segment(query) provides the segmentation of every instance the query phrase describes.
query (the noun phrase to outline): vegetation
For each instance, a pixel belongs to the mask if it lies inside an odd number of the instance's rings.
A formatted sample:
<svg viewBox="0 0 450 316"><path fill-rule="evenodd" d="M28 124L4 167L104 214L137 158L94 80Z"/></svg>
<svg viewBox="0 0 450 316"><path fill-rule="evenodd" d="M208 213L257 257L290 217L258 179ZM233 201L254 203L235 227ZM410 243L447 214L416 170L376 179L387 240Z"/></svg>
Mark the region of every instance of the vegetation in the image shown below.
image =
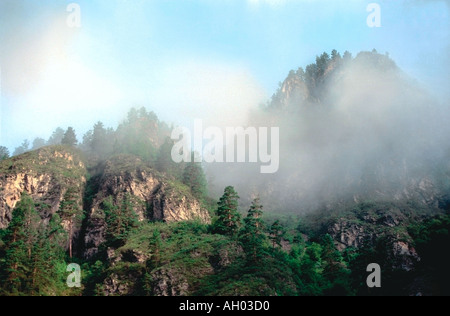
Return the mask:
<svg viewBox="0 0 450 316"><path fill-rule="evenodd" d="M200 200L204 200L208 194L206 177L203 169L200 163L197 163L194 161L187 163L184 169L183 174L183 178L182 180L185 185L189 186L194 197Z"/></svg>
<svg viewBox="0 0 450 316"><path fill-rule="evenodd" d="M69 127L65 133L61 141L62 146L63 145L72 146L72 147L76 145L78 141L77 140L75 132L73 128L71 127Z"/></svg>
<svg viewBox="0 0 450 316"><path fill-rule="evenodd" d="M63 282L65 275L65 258L64 245L66 241L65 233L61 226L61 222L58 215L53 216L48 225L43 225L36 210L32 198L24 194L14 211L12 220L8 228L1 233L2 240L0 252L2 255L0 261L0 276L1 284L0 293L7 295L57 295L70 294L69 290L65 287Z"/></svg>
<svg viewBox="0 0 450 316"><path fill-rule="evenodd" d="M259 199L254 199L243 221L238 210L238 194L233 187L227 187L216 208L216 216L211 226L197 222L165 223L139 222L133 207L138 203L130 194L124 194L119 204L110 197L104 200L101 207L105 215L106 241L93 261L82 261L71 252L72 228L82 220L75 196L78 188L69 186L64 196L59 212L52 216L48 224L44 224L31 197L24 194L13 212L13 218L8 228L0 231L0 267L1 293L5 295L183 295L358 295L403 294L409 284L414 283L416 273L428 274L438 285L438 293L447 294L446 286L449 276L446 271L449 261L442 253L448 243L449 215L428 215L432 211L425 209L419 212L415 205L369 202L351 206L342 205L340 209L297 218L281 217L268 223ZM335 237L325 231L343 219L349 224L371 232L359 248L338 249ZM423 259L416 272L408 274L398 268L398 260L388 251L399 237L413 244ZM369 291L365 283L367 264L378 261L383 268L383 288ZM67 263L82 262L82 289L69 289L65 284ZM136 163L133 157L121 155L116 158L123 163ZM108 285L113 281L123 285L120 292L113 292ZM397 226L390 227L383 224L402 219ZM169 288L162 286L164 282L170 282ZM193 188L185 186L186 194Z"/></svg>
<svg viewBox="0 0 450 316"><path fill-rule="evenodd" d="M170 128L152 113L143 108L130 110L126 119L115 129L106 127L99 121L78 142L74 128L57 128L48 140L36 138L31 145L27 139L15 150L12 158L7 148L0 147L0 175L5 178L18 172L33 175L49 174L61 192L59 209L52 212L45 201L38 204L25 192L15 207L8 228L0 230L0 295L256 295L351 295L409 294L412 287L426 288L425 283L433 285L432 294L448 294L450 275L447 271L450 260L445 250L449 242L450 215L441 208L411 201L365 201L361 203L340 201L306 215L266 214L259 198L254 199L246 214L239 207L239 196L234 187L227 186L218 202L208 195L208 186L202 164L194 161L178 164L171 159L173 143L169 136ZM164 184L164 194L170 197L196 199L211 211L213 218L210 224L194 221L175 223L152 222L141 218L136 214L137 207L151 213L152 206L132 195L133 188L122 188L114 195L106 189L96 206L103 236L96 255L87 261L74 245L82 249L86 222L100 189L101 178L135 177L142 182L141 174L151 173ZM354 59L348 51L342 55L335 50L317 56L315 63L289 73L288 79L297 80L308 87L312 101L320 101L330 71ZM367 289L367 264L376 262L381 265L383 273L383 289ZM77 261L82 267L82 286L79 290L66 287L67 264ZM388 57L364 51L356 59L369 59L381 68L392 69L396 66ZM282 102L281 88L273 97L271 105L275 108Z"/></svg>
<svg viewBox="0 0 450 316"><path fill-rule="evenodd" d="M217 218L213 226L213 230L214 232L230 236L236 235L240 226L240 215L238 212L238 201L239 197L237 193L233 187L229 186L225 188L224 195L220 199L218 204L217 213Z"/></svg>
<svg viewBox="0 0 450 316"><path fill-rule="evenodd" d="M0 146L0 161L7 159L10 156L9 151L6 147L2 146Z"/></svg>

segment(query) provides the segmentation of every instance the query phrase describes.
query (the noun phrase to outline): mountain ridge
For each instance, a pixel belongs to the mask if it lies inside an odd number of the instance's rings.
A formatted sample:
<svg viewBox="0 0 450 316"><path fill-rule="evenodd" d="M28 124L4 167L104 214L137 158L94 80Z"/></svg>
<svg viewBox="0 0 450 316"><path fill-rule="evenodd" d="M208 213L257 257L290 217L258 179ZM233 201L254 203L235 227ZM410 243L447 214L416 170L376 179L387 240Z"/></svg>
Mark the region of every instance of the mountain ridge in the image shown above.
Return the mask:
<svg viewBox="0 0 450 316"><path fill-rule="evenodd" d="M171 158L172 140L168 137L170 129L151 112L133 109L117 130L107 129L99 122L85 136L78 149L67 145L48 146L0 161L0 277L2 294L63 295L351 295L423 295L449 293L445 286L450 277L445 269L450 260L442 250L448 242L450 172L444 140L429 97L423 90L417 90L389 57L375 52L362 52L354 58L347 52L342 56L334 51L317 56L315 63L291 72L265 108L248 121L255 126L269 123L282 129L280 172L273 175L259 175L246 165L212 165L207 168L209 187L202 165L197 163L175 164ZM85 278L81 289L68 289L64 284L66 265L70 262L79 262ZM369 290L365 284L367 264L378 262L383 270L383 288Z"/></svg>

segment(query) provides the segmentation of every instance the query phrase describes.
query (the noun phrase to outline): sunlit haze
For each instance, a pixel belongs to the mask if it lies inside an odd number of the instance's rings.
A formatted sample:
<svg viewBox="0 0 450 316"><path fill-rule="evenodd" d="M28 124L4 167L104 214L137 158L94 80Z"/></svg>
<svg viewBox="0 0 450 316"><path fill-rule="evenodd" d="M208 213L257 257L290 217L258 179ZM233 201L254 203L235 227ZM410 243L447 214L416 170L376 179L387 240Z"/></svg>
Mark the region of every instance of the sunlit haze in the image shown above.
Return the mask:
<svg viewBox="0 0 450 316"><path fill-rule="evenodd" d="M0 143L12 151L25 139L40 137L47 139L55 128L73 125L79 139L99 119L112 128L118 125L131 106L144 106L169 123L188 125L197 117L218 125L241 125L250 110L267 101L290 70L313 62L316 55L336 49L341 52L348 50L353 53L376 48L380 53L388 52L402 69L434 92L437 98L448 98L447 89L443 89L449 78L449 1L379 1L382 11L382 28L369 28L366 24L366 1L249 0L211 1L125 1L119 0L97 1L77 0L81 10L81 28L70 28L67 23L69 1L1 0L0 8L1 124Z"/></svg>

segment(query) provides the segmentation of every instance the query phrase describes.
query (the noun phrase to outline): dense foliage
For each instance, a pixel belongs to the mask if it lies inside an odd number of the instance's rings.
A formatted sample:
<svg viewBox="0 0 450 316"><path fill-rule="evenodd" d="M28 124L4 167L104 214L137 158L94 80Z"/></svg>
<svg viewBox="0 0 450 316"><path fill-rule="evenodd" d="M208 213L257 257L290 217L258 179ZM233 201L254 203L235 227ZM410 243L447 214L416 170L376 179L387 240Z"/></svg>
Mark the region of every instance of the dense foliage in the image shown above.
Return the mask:
<svg viewBox="0 0 450 316"><path fill-rule="evenodd" d="M323 229L321 224L333 219L329 217L315 222L310 218L299 218L293 223L291 218L278 220L270 224L264 218L263 208L258 198L254 200L243 221L236 213L237 193L229 186L217 206L215 224L207 225L196 222L185 222L172 224L139 222L133 211L133 198L127 195L119 208L108 199L103 202L107 224L107 240L102 250L109 259L102 259L101 255L94 261L82 263L82 289L68 289L65 284L67 264L80 259L70 258L65 246L68 241L68 235L63 228L60 215L54 214L48 225L41 224L32 199L25 194L15 208L13 219L7 230L0 230L0 273L2 293L8 295L108 295L108 284L114 279L127 284L125 295L350 295L405 294L407 287L417 274L423 272L436 282L438 294L449 294L445 287L450 277L446 269L450 260L442 251L449 242L450 215L441 215L423 220L414 220L407 227L423 260L419 270L407 276L404 271L388 267L395 264L386 252L388 235L380 235L376 243L369 243L358 249L348 248L344 251L339 251L333 238L328 234L313 234ZM383 266L385 288L368 290L365 281L367 276L366 267L369 262L380 262ZM162 275L171 275L172 291L168 293L154 281ZM361 212L377 209L377 204L366 204L348 211L358 217ZM62 218L70 216L71 202L62 203L61 214ZM309 239L304 233L307 229L313 238ZM66 199L70 202L70 191Z"/></svg>
<svg viewBox="0 0 450 316"><path fill-rule="evenodd" d="M345 203L340 201L307 215L266 214L259 198L254 198L248 210L239 208L239 196L234 187L227 186L218 202L208 196L208 186L202 165L196 162L175 164L171 157L173 142L168 136L171 129L151 112L143 108L130 110L126 119L115 129L106 127L99 121L78 142L74 128L57 128L48 140L36 138L31 145L27 139L14 151L12 159L7 148L0 146L0 174L5 177L19 170L27 170L31 173L48 172L60 187L66 186L57 213L37 212L50 206L37 204L25 192L15 207L9 226L0 231L0 295L357 295L410 294L416 287L427 290L426 294L449 294L448 286L450 275L447 270L450 260L446 250L449 242L450 216L437 207L427 207L414 201L370 201ZM108 163L116 168L113 172L126 172L131 165L142 171L150 170L164 176L168 188L196 199L212 213L212 222L208 224L193 221L168 224L139 219L135 211L137 203L145 203L127 192L115 199L107 191L99 206L104 217L104 240L92 260L84 260L74 248L76 227L85 229L85 218L99 189L99 179ZM316 62L289 74L288 78L298 80L308 88L310 100L320 104L329 69L336 69L353 59L347 51L342 56L335 50L330 54L324 53L316 58ZM58 149L77 153L87 165L88 173L83 175L78 168L67 168L67 163L56 160L45 166L38 163L39 156ZM368 263L381 264L383 275L383 288L370 290L366 284ZM66 286L67 265L74 262L82 266L82 287L71 289ZM367 52L358 54L359 58L375 58L379 67L392 68L396 65L386 56ZM64 184L64 178L88 180L85 188ZM283 94L280 88L271 101L271 108L281 107ZM421 262L413 262L416 250ZM80 192L84 193L83 202L79 202ZM402 252L409 255L405 264ZM83 164L76 159L74 166Z"/></svg>

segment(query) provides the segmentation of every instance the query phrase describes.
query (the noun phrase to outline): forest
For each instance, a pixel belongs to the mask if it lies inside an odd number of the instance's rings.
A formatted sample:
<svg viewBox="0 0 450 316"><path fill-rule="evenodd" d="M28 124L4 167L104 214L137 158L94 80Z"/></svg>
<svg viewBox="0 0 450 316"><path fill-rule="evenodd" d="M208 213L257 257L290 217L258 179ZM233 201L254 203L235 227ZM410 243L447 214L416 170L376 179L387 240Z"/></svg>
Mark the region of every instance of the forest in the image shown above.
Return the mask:
<svg viewBox="0 0 450 316"><path fill-rule="evenodd" d="M348 76L359 73L362 64L372 65L369 85L381 78L403 78L394 62L387 55L363 51L354 58L348 51L342 55L335 50L316 57L316 63L291 71L272 97L251 120L256 127L265 124L266 117L271 117L272 124L290 128L281 145L303 144L309 136L311 144L301 145L318 154L304 170L296 164L301 157L298 150L282 151L280 173L270 178L249 174L247 166L224 167L219 164L208 166L199 162L175 163L170 156L175 142L169 137L174 127L160 121L155 113L145 108L132 108L125 119L115 128L106 127L99 121L79 139L73 127L57 128L48 139L24 140L11 155L6 147L0 147L0 198L4 199L0 213L0 295L76 295L225 296L434 295L449 295L450 258L445 250L449 242L450 215L449 182L448 151L440 150L442 157L421 156L424 147L434 151L436 145L421 141L432 135L422 133L430 126L418 126L415 136L421 147L401 151L393 145L406 139L391 137L401 127L418 122L408 115L397 116L396 108L391 109L393 118L383 130L386 134L373 145L379 155L362 140L360 130L325 115L334 101L342 97L335 88L336 83L344 85ZM10 180L24 174L39 186L47 180L46 192L32 189L31 180L24 180L23 189L9 215ZM377 262L382 268L382 288L368 288L366 266ZM70 262L81 266L81 287L69 288L66 283ZM395 96L414 89L408 83L391 82ZM322 125L295 127L295 123L316 120ZM343 147L347 151L345 157L336 155ZM325 171L324 180L320 180L317 170ZM322 127L333 121L330 132ZM169 217L169 211L179 216L176 220ZM441 150L445 145L436 140Z"/></svg>

